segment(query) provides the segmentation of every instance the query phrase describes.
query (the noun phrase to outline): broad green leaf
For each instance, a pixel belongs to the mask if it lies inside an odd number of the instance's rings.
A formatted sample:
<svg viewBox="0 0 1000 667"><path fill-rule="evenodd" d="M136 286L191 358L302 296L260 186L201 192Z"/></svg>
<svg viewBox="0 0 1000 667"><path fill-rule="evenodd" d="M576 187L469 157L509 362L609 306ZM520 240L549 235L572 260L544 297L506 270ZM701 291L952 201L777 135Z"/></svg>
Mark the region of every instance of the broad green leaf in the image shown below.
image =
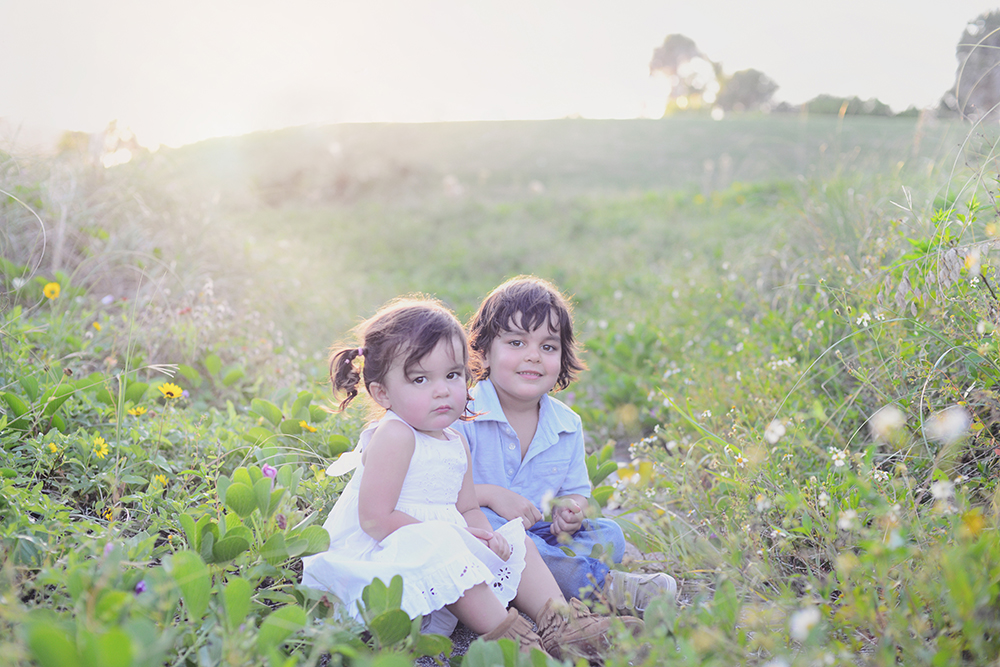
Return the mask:
<svg viewBox="0 0 1000 667"><path fill-rule="evenodd" d="M392 609L375 616L368 624L368 628L377 639L381 646L390 646L408 637L411 629L411 622L407 614L399 609Z"/></svg>
<svg viewBox="0 0 1000 667"><path fill-rule="evenodd" d="M286 547L283 533L274 533L265 543L260 550L260 555L268 562L273 565L276 565L289 558Z"/></svg>
<svg viewBox="0 0 1000 667"><path fill-rule="evenodd" d="M55 414L51 416L51 424L61 432L65 433L67 430L67 426L65 421L59 414Z"/></svg>
<svg viewBox="0 0 1000 667"><path fill-rule="evenodd" d="M201 375L194 367L180 363L177 368L179 372L191 386L196 388L200 387L203 382Z"/></svg>
<svg viewBox="0 0 1000 667"><path fill-rule="evenodd" d="M286 550L289 556L294 558L302 555L308 547L309 541L300 537L293 539L286 539Z"/></svg>
<svg viewBox="0 0 1000 667"><path fill-rule="evenodd" d="M604 507L614 492L614 488L610 486L598 486L592 490L592 498L602 507Z"/></svg>
<svg viewBox="0 0 1000 667"><path fill-rule="evenodd" d="M402 577L398 574L393 576L388 587L381 579L376 578L362 590L362 599L367 610L373 615L378 615L388 611L400 609L402 598L403 584Z"/></svg>
<svg viewBox="0 0 1000 667"><path fill-rule="evenodd" d="M285 419L279 425L279 431L284 434L289 435L300 435L303 431L298 421L291 419Z"/></svg>
<svg viewBox="0 0 1000 667"><path fill-rule="evenodd" d="M441 654L450 655L453 645L452 641L447 637L441 635L431 634L422 634L418 636L413 648L414 655L419 656L430 656L435 657Z"/></svg>
<svg viewBox="0 0 1000 667"><path fill-rule="evenodd" d="M38 397L39 391L39 386L36 378L32 376L21 376L18 381L30 400L34 401Z"/></svg>
<svg viewBox="0 0 1000 667"><path fill-rule="evenodd" d="M226 533L226 537L241 537L249 543L253 543L254 539L252 531L248 527L241 525L230 528Z"/></svg>
<svg viewBox="0 0 1000 667"><path fill-rule="evenodd" d="M598 485L610 475L618 470L617 462L613 461L607 461L600 465L600 466L595 473L590 479L592 485Z"/></svg>
<svg viewBox="0 0 1000 667"><path fill-rule="evenodd" d="M250 610L252 590L250 584L243 578L235 577L227 583L223 592L224 603L229 630L236 630L245 619Z"/></svg>
<svg viewBox="0 0 1000 667"><path fill-rule="evenodd" d="M229 387L231 386L244 377L246 373L242 366L233 366L226 370L222 378L222 382L224 386Z"/></svg>
<svg viewBox="0 0 1000 667"><path fill-rule="evenodd" d="M180 589L182 599L187 609L189 619L199 623L207 610L210 594L211 578L207 566L198 554L192 551L181 551L172 555L169 561L170 565L169 572Z"/></svg>
<svg viewBox="0 0 1000 667"><path fill-rule="evenodd" d="M113 407L116 405L116 401L114 397L106 386L101 386L96 393L96 399L100 402Z"/></svg>
<svg viewBox="0 0 1000 667"><path fill-rule="evenodd" d="M74 667L82 665L74 642L70 636L60 628L43 622L32 621L29 627L27 641L29 650L34 660L42 667Z"/></svg>
<svg viewBox="0 0 1000 667"><path fill-rule="evenodd" d="M233 535L228 535L217 542L213 547L212 551L214 562L224 562L234 559L244 552L248 551L250 547L250 543L245 537Z"/></svg>
<svg viewBox="0 0 1000 667"><path fill-rule="evenodd" d="M198 550L200 542L200 532L197 531L194 518L185 512L179 515L178 520L183 530L189 546L192 550Z"/></svg>
<svg viewBox="0 0 1000 667"><path fill-rule="evenodd" d="M263 477L255 482L253 489L256 499L256 504L265 518L269 516L271 494L272 488L272 479Z"/></svg>
<svg viewBox="0 0 1000 667"><path fill-rule="evenodd" d="M241 482L234 482L229 487L226 494L225 504L243 519L249 516L257 506L257 499L253 489Z"/></svg>
<svg viewBox="0 0 1000 667"><path fill-rule="evenodd" d="M253 486L254 481L249 472L245 467L240 467L233 472L232 481L242 483L249 487Z"/></svg>
<svg viewBox="0 0 1000 667"><path fill-rule="evenodd" d="M206 530L202 535L199 553L202 559L207 563L215 562L214 561L213 549L217 538L215 533Z"/></svg>
<svg viewBox="0 0 1000 667"><path fill-rule="evenodd" d="M328 440L329 455L331 459L335 459L343 453L351 449L351 442L345 435L331 435Z"/></svg>
<svg viewBox="0 0 1000 667"><path fill-rule="evenodd" d="M320 406L316 405L310 405L308 409L310 414L310 421L317 424L322 422L331 414Z"/></svg>
<svg viewBox="0 0 1000 667"><path fill-rule="evenodd" d="M216 482L217 494L221 502L225 503L226 494L232 481L230 478L224 475L220 475Z"/></svg>
<svg viewBox="0 0 1000 667"><path fill-rule="evenodd" d="M204 364L209 373L214 376L218 375L222 367L221 359L216 354L208 354L204 360Z"/></svg>
<svg viewBox="0 0 1000 667"><path fill-rule="evenodd" d="M11 468L7 467L2 467L0 470L0 478L7 479L11 479L17 477L17 471Z"/></svg>
<svg viewBox="0 0 1000 667"><path fill-rule="evenodd" d="M735 627L739 612L739 599L735 586L731 580L727 579L718 584L716 590L714 597L714 606L715 612L714 616L718 625L726 631L731 633Z"/></svg>
<svg viewBox="0 0 1000 667"><path fill-rule="evenodd" d="M258 649L263 653L267 652L281 644L293 633L303 628L307 620L306 613L302 608L294 605L289 605L278 609L269 615L260 626L257 638Z"/></svg>
<svg viewBox="0 0 1000 667"><path fill-rule="evenodd" d="M258 415L266 419L275 426L278 426L282 420L282 414L280 409L275 405L269 401L259 398L254 398L251 402L251 410Z"/></svg>
<svg viewBox="0 0 1000 667"><path fill-rule="evenodd" d="M10 392L3 392L2 396L7 404L13 412L15 417L22 417L28 410L28 405L18 396Z"/></svg>
<svg viewBox="0 0 1000 667"><path fill-rule="evenodd" d="M308 526L299 533L299 537L305 539L308 545L305 551L302 555L310 555L323 552L329 549L330 539L329 533L321 526Z"/></svg>
<svg viewBox="0 0 1000 667"><path fill-rule="evenodd" d="M301 411L306 409L307 413L313 397L311 392L303 391L298 394L298 396L293 404L290 412L294 415L296 415Z"/></svg>
<svg viewBox="0 0 1000 667"><path fill-rule="evenodd" d="M125 399L134 403L140 402L148 389L149 385L148 383L134 381L126 383L125 395Z"/></svg>
<svg viewBox="0 0 1000 667"><path fill-rule="evenodd" d="M84 648L84 663L96 667L130 667L133 663L134 651L130 637L120 628L114 627L107 632L99 635L87 633Z"/></svg>
<svg viewBox="0 0 1000 667"><path fill-rule="evenodd" d="M284 488L278 487L271 492L268 510L265 516L270 517L275 512L279 505L282 498L286 491Z"/></svg>

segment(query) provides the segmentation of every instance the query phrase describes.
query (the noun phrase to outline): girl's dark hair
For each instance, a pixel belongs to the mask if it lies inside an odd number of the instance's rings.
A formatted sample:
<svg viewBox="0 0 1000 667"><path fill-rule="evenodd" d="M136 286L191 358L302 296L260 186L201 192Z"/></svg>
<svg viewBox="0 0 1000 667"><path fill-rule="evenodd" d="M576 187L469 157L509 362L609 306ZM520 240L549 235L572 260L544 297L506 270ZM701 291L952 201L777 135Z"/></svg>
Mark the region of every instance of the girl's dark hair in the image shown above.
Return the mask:
<svg viewBox="0 0 1000 667"><path fill-rule="evenodd" d="M532 331L544 324L553 333L557 325L561 344L561 365L556 387L561 390L566 388L586 366L578 355L578 345L574 339L572 321L572 307L568 299L551 283L538 277L522 275L511 279L494 289L482 303L468 324L470 349L474 352L471 362L474 377L478 382L489 377L489 368L484 365L486 353L494 339L514 326L526 331Z"/></svg>
<svg viewBox="0 0 1000 667"><path fill-rule="evenodd" d="M332 348L329 359L330 378L334 393L345 392L347 396L338 404L341 411L358 395L358 384L363 380L366 392L373 382L384 383L389 370L398 357L403 356L403 369L407 372L434 349L440 341L453 338L459 341L462 352L466 379L470 381L469 358L464 329L453 313L438 300L421 296L397 298L384 306L374 315L354 329L359 347ZM360 367L353 362L360 356L362 360Z"/></svg>

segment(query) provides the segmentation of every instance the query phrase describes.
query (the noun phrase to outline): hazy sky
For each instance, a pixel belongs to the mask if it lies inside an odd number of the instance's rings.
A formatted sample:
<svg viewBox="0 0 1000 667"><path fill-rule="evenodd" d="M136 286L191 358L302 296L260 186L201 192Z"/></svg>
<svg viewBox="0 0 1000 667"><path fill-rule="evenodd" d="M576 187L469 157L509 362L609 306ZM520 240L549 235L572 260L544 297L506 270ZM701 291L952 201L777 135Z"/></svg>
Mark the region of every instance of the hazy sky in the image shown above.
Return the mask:
<svg viewBox="0 0 1000 667"><path fill-rule="evenodd" d="M660 114L664 86L649 77L648 64L653 50L670 32L687 35L728 73L753 66L780 84L775 99L799 103L821 93L879 98L895 109L933 106L955 80L955 46L968 20L997 6L970 0L505 0L111 0L0 0L0 115L9 136L13 127L96 131L114 119L134 130L141 143L177 145L209 137L294 125L348 121L407 121L547 118L577 115L593 118L624 118Z"/></svg>

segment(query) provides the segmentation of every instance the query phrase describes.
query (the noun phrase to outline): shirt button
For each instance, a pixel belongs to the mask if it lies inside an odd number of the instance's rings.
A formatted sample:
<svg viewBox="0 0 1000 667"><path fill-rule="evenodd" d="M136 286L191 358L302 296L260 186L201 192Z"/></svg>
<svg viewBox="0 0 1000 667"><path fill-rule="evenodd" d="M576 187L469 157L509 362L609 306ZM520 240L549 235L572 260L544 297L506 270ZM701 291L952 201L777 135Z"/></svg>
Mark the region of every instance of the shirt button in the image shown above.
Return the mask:
<svg viewBox="0 0 1000 667"><path fill-rule="evenodd" d="M557 467L553 467L551 471L553 473L559 472Z"/></svg>
<svg viewBox="0 0 1000 667"><path fill-rule="evenodd" d="M515 445L514 443L510 443L508 446L509 451L510 450L514 450L515 449Z"/></svg>
<svg viewBox="0 0 1000 667"><path fill-rule="evenodd" d="M512 475L513 473L513 469L511 468L510 467L507 471L509 475Z"/></svg>
<svg viewBox="0 0 1000 667"><path fill-rule="evenodd" d="M504 432L508 434L512 433L511 432L511 428L509 425L505 425L504 428Z"/></svg>

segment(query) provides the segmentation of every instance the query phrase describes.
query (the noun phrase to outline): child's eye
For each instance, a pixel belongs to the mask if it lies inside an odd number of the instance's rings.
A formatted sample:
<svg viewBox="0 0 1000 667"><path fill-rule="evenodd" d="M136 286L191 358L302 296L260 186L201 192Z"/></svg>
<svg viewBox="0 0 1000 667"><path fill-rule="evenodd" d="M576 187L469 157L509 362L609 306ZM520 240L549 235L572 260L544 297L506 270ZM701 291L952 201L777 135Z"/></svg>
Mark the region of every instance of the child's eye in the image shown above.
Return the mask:
<svg viewBox="0 0 1000 667"><path fill-rule="evenodd" d="M426 377L424 376L418 376L414 378L413 378L412 382L418 385L422 384L426 382Z"/></svg>
<svg viewBox="0 0 1000 667"><path fill-rule="evenodd" d="M518 340L513 340L509 341L509 344L514 347L519 347L523 345L522 341Z"/></svg>
<svg viewBox="0 0 1000 667"><path fill-rule="evenodd" d="M450 372L447 376L448 381L449 380L453 380L461 378L459 377L464 377L464 373L454 372Z"/></svg>
<svg viewBox="0 0 1000 667"><path fill-rule="evenodd" d="M558 349L555 345L547 344L543 346L543 350L549 352L553 352L558 351Z"/></svg>

